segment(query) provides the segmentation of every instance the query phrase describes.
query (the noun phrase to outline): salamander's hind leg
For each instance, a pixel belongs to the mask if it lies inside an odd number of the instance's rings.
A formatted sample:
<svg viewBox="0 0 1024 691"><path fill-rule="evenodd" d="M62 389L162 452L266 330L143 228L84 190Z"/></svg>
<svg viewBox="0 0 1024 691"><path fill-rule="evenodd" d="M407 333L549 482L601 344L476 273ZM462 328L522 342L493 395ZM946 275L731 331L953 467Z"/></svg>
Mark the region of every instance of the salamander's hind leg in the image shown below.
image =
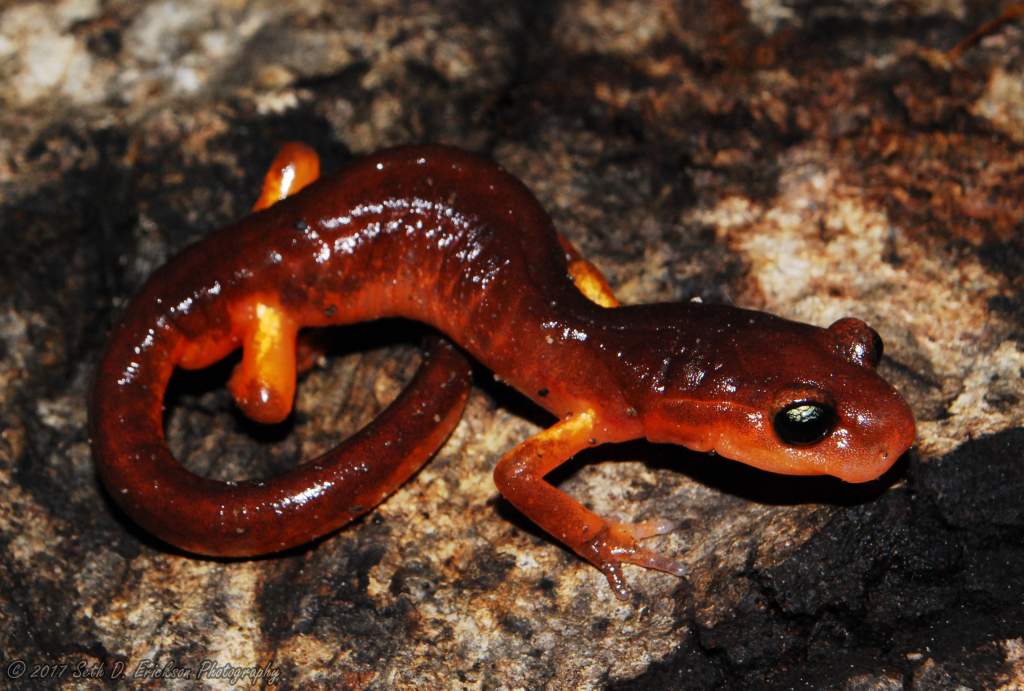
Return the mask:
<svg viewBox="0 0 1024 691"><path fill-rule="evenodd" d="M319 178L320 168L319 155L310 147L300 142L286 142L281 148L265 174L261 194L252 207L253 212L263 210L301 190Z"/></svg>
<svg viewBox="0 0 1024 691"><path fill-rule="evenodd" d="M290 414L294 397L296 373L310 369L323 352L325 346L316 339L304 336L297 344L298 327L271 295L254 297L234 307L231 315L233 327L243 346L243 359L232 375L229 386L237 404L248 417L264 423L280 422ZM311 147L299 142L288 142L283 145L265 173L261 194L251 209L255 212L265 209L294 194L318 179L320 170L319 156Z"/></svg>
<svg viewBox="0 0 1024 691"><path fill-rule="evenodd" d="M592 443L596 415L588 411L563 420L545 431L523 442L501 459L494 472L495 481L501 494L525 515L546 531L603 572L617 597L624 600L629 594L621 569L621 563L630 563L682 576L686 573L682 565L662 555L638 545L638 541L670 531L673 525L665 521L647 521L635 524L622 524L610 522L593 513L544 479L546 475Z"/></svg>
<svg viewBox="0 0 1024 691"><path fill-rule="evenodd" d="M298 327L286 311L270 296L255 296L230 307L233 329L242 342L243 354L228 383L228 387L240 409L251 419L265 423L280 423L291 413L295 393L297 372L296 346Z"/></svg>
<svg viewBox="0 0 1024 691"><path fill-rule="evenodd" d="M591 301L603 307L616 307L620 304L610 287L606 279L593 263L585 259L566 237L559 234L558 238L566 257L569 275L578 290Z"/></svg>
<svg viewBox="0 0 1024 691"><path fill-rule="evenodd" d="M252 207L252 211L260 211L296 193L318 179L320 171L319 157L315 150L302 142L288 142L283 145L270 165L264 178L260 196ZM329 347L329 340L324 337L325 332L321 329L304 331L299 334L296 353L298 374L304 373L317 364Z"/></svg>

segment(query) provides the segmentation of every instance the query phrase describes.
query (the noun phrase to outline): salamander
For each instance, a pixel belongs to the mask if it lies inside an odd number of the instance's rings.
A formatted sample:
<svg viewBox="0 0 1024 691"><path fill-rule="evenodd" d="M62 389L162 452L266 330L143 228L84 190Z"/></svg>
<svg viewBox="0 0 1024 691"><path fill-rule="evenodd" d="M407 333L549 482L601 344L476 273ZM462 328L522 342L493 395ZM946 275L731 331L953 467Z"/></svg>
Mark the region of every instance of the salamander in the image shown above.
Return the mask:
<svg viewBox="0 0 1024 691"><path fill-rule="evenodd" d="M374 507L429 459L457 423L469 392L468 354L555 417L553 425L509 450L496 465L493 478L501 495L538 526L603 572L617 597L628 596L621 565L627 563L683 576L683 565L640 544L673 528L667 519L624 524L605 520L544 480L546 475L582 450L605 443L644 439L717 454L773 473L834 476L849 482L866 482L882 475L915 441L915 420L905 400L875 370L884 348L877 332L852 316L822 328L747 309L695 301L621 306L602 276L559 232L525 184L488 159L442 145L410 146L373 153L322 179L313 150L294 144L283 149L268 175L255 213L186 249L152 276L126 308L99 363L90 406L91 439L100 477L115 501L139 524L162 540L194 554L241 557L277 552L329 533ZM174 368L205 368L240 348L243 354L227 385L242 413L261 422L281 421L290 414L303 350L300 330L387 317L401 317L430 324L448 340L434 342L409 387L373 423L337 448L282 475L262 481L219 482L190 473L171 454L163 435L163 397Z"/></svg>

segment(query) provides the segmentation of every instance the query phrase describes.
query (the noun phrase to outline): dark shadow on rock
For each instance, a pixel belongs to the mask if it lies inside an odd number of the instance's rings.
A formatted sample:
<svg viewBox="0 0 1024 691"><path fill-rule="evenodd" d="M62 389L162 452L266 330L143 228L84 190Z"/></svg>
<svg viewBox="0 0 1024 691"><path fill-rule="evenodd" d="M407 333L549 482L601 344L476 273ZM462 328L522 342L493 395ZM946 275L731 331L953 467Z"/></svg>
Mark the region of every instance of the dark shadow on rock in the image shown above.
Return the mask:
<svg viewBox="0 0 1024 691"><path fill-rule="evenodd" d="M700 483L717 491L761 504L775 505L822 504L849 506L872 501L891 487L905 475L908 461L913 451L904 455L881 477L869 483L850 484L829 476L796 476L771 473L712 454L695 452L680 446L651 443L641 440L618 444L611 444L583 452L551 473L548 478L555 484L562 483L586 464L628 459L641 461L653 469L681 473Z"/></svg>

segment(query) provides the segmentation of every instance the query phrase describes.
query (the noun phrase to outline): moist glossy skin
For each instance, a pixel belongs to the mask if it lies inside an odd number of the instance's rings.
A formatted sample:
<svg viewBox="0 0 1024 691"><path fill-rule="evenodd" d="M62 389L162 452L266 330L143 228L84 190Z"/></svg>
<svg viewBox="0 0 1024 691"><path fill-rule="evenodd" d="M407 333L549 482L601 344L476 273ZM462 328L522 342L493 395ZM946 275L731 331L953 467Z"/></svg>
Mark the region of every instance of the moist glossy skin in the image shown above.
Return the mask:
<svg viewBox="0 0 1024 691"><path fill-rule="evenodd" d="M438 345L418 378L383 417L383 430L364 430L357 442L266 483L219 483L189 474L170 456L162 436L162 398L174 366L202 368L242 345L244 357L229 386L243 411L257 420L280 421L292 410L297 329L398 316L429 323L511 385L559 418L559 423L506 454L494 472L498 488L519 510L604 572L618 597L627 593L619 565L628 562L681 574L679 565L638 545L638 541L671 528L666 521L616 525L599 518L544 481L543 476L586 446L644 437L717 453L770 471L801 475L830 474L855 483L879 477L912 443L915 435L912 413L897 392L873 371L881 350L877 334L853 318L823 329L733 307L689 303L615 307L616 301L599 275L557 234L543 209L523 185L491 162L451 148L428 145L376 153L188 249L156 273L133 301L112 336L98 373L92 405L93 442L101 476L112 495L134 519L161 538L188 551L218 555L254 555L290 547L332 530L374 505L429 457L457 421L469 386L465 364L456 352ZM801 445L785 443L772 425L780 410L800 400L827 404L835 419L822 441Z"/></svg>

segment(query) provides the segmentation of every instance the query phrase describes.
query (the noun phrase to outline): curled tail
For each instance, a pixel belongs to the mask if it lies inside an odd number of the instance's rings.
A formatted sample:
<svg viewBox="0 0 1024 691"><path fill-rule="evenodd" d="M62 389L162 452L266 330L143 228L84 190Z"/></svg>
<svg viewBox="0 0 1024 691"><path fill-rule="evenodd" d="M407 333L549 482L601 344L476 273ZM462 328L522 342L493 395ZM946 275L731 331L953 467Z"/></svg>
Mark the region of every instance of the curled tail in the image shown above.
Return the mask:
<svg viewBox="0 0 1024 691"><path fill-rule="evenodd" d="M163 397L173 366L158 362L118 361L116 351L107 354L94 387L90 421L94 454L100 477L113 498L133 520L162 540L190 552L216 556L252 556L284 550L329 533L374 507L420 468L452 432L460 417L470 390L470 369L464 356L446 341L434 340L417 375L397 399L370 424L332 450L282 475L262 481L222 482L195 475L182 466L169 451L163 429ZM134 363L137 377L127 383L120 375ZM157 358L161 349L152 349Z"/></svg>
<svg viewBox="0 0 1024 691"><path fill-rule="evenodd" d="M470 389L469 363L451 344L434 339L417 374L402 394L367 427L325 454L282 475L264 481L222 482L194 475L172 456L163 433L163 400L175 365L197 366L211 359L204 349L188 343L175 328L147 319L143 296L139 296L113 334L96 376L90 409L91 439L99 475L113 498L134 521L159 538L186 551L215 556L253 556L287 549L331 532L374 507L420 468L446 439L459 420ZM274 333L276 345L254 359L250 348L230 385L243 411L255 419L278 420L290 413L296 370L295 334ZM320 175L317 153L303 144L285 144L270 167L254 211L262 210L306 187ZM264 401L260 395L268 391L275 394Z"/></svg>

